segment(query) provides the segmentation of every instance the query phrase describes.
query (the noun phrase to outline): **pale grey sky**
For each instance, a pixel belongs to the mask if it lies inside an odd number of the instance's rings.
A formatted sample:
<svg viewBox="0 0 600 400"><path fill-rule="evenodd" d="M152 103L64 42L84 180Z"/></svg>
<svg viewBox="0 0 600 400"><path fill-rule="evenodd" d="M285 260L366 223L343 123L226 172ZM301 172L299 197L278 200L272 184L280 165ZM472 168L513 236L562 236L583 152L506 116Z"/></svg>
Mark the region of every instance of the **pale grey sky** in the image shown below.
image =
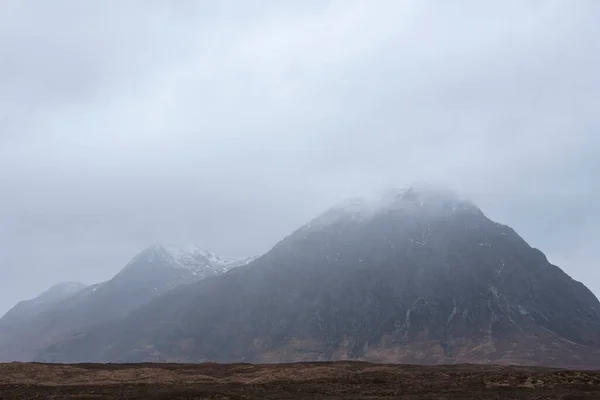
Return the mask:
<svg viewBox="0 0 600 400"><path fill-rule="evenodd" d="M421 181L446 185L474 199L491 218L512 226L532 245L540 248L555 263L600 295L600 73L600 3L595 0L499 1L392 0L270 1L116 0L6 0L0 4L0 312L62 280L77 280L90 284L111 277L140 249L154 242L192 243L233 258L262 253L284 236L338 200L352 195Z"/></svg>

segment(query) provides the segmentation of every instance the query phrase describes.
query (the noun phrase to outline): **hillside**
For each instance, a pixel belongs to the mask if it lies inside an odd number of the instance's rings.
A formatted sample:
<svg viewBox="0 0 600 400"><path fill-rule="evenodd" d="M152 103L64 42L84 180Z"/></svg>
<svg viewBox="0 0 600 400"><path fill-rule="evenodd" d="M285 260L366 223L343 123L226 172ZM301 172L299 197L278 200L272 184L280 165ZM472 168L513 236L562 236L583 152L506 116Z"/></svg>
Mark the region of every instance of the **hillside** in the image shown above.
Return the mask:
<svg viewBox="0 0 600 400"><path fill-rule="evenodd" d="M600 303L588 289L548 261L542 252L531 247L510 227L492 221L474 204L450 192L409 188L390 192L376 198L352 200L335 206L282 240L268 253L247 265L220 276L170 291L123 318L55 344L38 354L39 361L66 362L90 361L111 362L165 361L270 362L317 361L351 359L378 362L429 364L458 363L495 363L587 367L600 365Z"/></svg>
<svg viewBox="0 0 600 400"><path fill-rule="evenodd" d="M244 261L224 260L212 253L204 251L195 246L153 245L136 255L121 271L108 281L86 287L70 285L78 290L63 291L63 296L50 296L57 291L56 287L41 295L35 300L20 303L7 313L0 321L0 360L13 361L31 361L38 351L60 339L94 326L116 320L127 315L132 311L146 304L152 299L180 285L196 282L208 277L216 276L244 263ZM31 311L32 306L37 304L36 312Z"/></svg>

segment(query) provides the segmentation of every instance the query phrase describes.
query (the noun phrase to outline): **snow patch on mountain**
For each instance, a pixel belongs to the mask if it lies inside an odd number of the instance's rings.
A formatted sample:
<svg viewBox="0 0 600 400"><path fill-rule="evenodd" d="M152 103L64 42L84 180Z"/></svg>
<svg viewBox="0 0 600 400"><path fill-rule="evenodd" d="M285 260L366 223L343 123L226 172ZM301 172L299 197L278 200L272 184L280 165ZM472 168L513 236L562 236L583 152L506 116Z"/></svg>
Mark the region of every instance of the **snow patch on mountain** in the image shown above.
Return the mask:
<svg viewBox="0 0 600 400"><path fill-rule="evenodd" d="M180 269L189 271L194 275L201 277L205 277L219 275L233 268L248 264L256 258L250 258L246 260L235 260L223 258L212 252L206 250L194 245L179 245L171 244L165 245L155 244L138 254L125 268L130 268L136 265L145 264L161 264Z"/></svg>

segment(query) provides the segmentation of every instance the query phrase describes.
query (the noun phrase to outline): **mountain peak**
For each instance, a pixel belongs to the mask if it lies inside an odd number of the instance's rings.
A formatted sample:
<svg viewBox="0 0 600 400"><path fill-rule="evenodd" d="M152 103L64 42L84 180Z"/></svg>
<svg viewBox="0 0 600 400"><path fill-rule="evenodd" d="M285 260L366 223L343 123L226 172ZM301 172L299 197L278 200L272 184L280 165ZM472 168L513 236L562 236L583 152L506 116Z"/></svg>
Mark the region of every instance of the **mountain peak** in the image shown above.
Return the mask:
<svg viewBox="0 0 600 400"><path fill-rule="evenodd" d="M153 244L134 257L124 269L127 270L136 267L152 265L166 266L189 271L194 275L211 276L223 273L230 269L240 265L244 265L245 261L225 259L214 253L203 249L197 245Z"/></svg>
<svg viewBox="0 0 600 400"><path fill-rule="evenodd" d="M138 308L117 325L95 328L93 333L44 350L36 361L56 362L123 361L130 362L153 361L288 362L351 359L389 363L492 363L597 366L600 359L600 303L585 286L573 280L511 229L486 217L474 204L448 190L412 186L341 203L290 235L247 268L240 268L194 285L186 285ZM178 253L160 247L154 257L172 257ZM178 260L196 254L188 248Z"/></svg>
<svg viewBox="0 0 600 400"><path fill-rule="evenodd" d="M169 244L162 247L180 264L185 264L189 260L194 257L200 256L205 258L216 265L221 265L226 266L234 261L230 260L224 259L212 252L203 249L195 245L181 245Z"/></svg>
<svg viewBox="0 0 600 400"><path fill-rule="evenodd" d="M482 213L473 202L449 189L427 185L412 185L404 188L396 188L373 194L350 198L334 206L312 221L308 226L319 225L327 225L341 219L348 219L363 221L387 212L414 212L430 214L449 215L458 212L469 212Z"/></svg>

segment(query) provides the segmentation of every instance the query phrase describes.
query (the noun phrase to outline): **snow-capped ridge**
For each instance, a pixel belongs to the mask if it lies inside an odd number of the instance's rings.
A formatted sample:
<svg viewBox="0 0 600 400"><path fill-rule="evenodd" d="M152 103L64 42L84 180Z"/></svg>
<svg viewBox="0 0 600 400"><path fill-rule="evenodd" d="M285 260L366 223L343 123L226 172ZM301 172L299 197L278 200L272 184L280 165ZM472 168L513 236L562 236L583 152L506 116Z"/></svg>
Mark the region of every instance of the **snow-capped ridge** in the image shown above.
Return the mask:
<svg viewBox="0 0 600 400"><path fill-rule="evenodd" d="M254 259L253 258L246 260L236 260L223 258L213 252L204 249L196 245L154 244L144 250L131 260L131 262L124 268L127 269L142 264L160 264L189 271L194 275L203 276L210 276L222 274L230 269L247 264Z"/></svg>

